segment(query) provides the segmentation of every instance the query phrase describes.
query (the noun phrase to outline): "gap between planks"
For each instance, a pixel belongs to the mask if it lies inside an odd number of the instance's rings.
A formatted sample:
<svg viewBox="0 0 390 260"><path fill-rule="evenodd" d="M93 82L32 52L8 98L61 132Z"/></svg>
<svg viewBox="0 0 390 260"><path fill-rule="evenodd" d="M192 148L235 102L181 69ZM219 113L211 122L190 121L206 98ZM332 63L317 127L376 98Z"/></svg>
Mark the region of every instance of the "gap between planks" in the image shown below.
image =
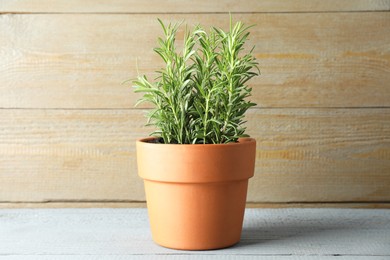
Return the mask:
<svg viewBox="0 0 390 260"><path fill-rule="evenodd" d="M103 12L105 11L99 12L39 12L26 12L20 11L0 12L0 15L10 15L14 14L21 15L70 15L76 14L89 15L177 15L197 15L206 14L210 15L231 14L329 14L336 13L334 14L343 13L386 13L390 10L345 10L339 11L335 10L325 11L313 11L307 10L309 11L261 11L257 12L241 11L234 11L230 12L226 11L217 12L219 11L201 12L203 11L195 12Z"/></svg>
<svg viewBox="0 0 390 260"><path fill-rule="evenodd" d="M231 0L226 0L221 3L219 2L203 0L192 1L181 1L175 0L162 3L157 0L151 0L146 3L142 1L130 0L109 0L95 1L91 0L79 1L59 0L53 1L41 0L19 1L7 0L0 4L0 12L7 13L80 13L84 14L93 13L99 14L106 13L116 14L125 13L135 14L136 13L159 14L164 13L222 13L252 12L257 13L262 12L266 13L283 12L327 12L382 11L390 10L390 2L387 0L345 0L341 1L335 0L322 1L318 0L296 0L292 1L274 0L264 0L260 1L252 0L237 1Z"/></svg>
<svg viewBox="0 0 390 260"><path fill-rule="evenodd" d="M152 109L152 108L133 107L125 108L80 108L54 108L24 107L0 107L0 110L35 110L42 111L40 110L49 111L114 111L132 111L130 110L139 111L148 111ZM323 109L326 110L335 109L333 110L342 109L349 109L353 110L366 109L389 109L390 106L359 106L361 107L351 106L344 107L338 106L333 107L327 106L318 107L300 106L296 106L292 107L252 107L248 110L271 110L269 109L276 110L283 110L287 109L296 110L306 109L315 110L319 110Z"/></svg>
<svg viewBox="0 0 390 260"><path fill-rule="evenodd" d="M66 202L0 202L0 207L5 209L10 208L146 208L146 202L139 201L135 202ZM320 202L298 203L299 202L290 203L259 203L249 202L246 204L246 208L350 208L373 209L390 209L390 202L369 202L365 203L359 202Z"/></svg>

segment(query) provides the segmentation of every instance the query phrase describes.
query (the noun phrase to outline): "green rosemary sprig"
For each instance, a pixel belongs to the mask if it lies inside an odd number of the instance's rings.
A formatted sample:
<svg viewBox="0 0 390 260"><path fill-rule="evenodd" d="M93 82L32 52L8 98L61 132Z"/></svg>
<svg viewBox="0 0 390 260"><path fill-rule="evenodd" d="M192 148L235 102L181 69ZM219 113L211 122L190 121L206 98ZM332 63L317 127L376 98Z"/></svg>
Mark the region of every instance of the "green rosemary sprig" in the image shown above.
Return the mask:
<svg viewBox="0 0 390 260"><path fill-rule="evenodd" d="M144 102L152 103L155 107L148 113L148 124L156 126L157 130L151 134L162 138L164 143L192 144L200 143L209 144L235 142L239 138L245 136L244 116L246 111L257 104L245 100L251 95L252 89L245 85L249 80L258 75L258 64L253 54L253 49L243 55L244 45L249 35L248 27L238 21L234 26L230 20L230 29L227 33L218 28L212 28L208 33L198 25L191 31L186 29L183 48L179 53L176 49L175 41L179 24L170 24L166 25L158 19L164 32L164 38L158 38L158 47L153 50L165 61L165 67L158 71L158 76L154 82L149 81L146 76L140 76L133 82L136 92L144 92L143 96L137 104Z"/></svg>

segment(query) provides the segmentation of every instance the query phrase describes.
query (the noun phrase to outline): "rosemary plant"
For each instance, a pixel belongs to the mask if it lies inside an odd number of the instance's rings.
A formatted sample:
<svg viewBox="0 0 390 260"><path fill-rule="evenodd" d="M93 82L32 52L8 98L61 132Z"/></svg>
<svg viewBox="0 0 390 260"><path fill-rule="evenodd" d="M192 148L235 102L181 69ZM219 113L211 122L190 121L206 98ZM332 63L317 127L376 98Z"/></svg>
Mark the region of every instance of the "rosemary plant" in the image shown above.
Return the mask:
<svg viewBox="0 0 390 260"><path fill-rule="evenodd" d="M249 80L259 74L258 64L253 54L253 48L245 54L241 53L248 38L250 26L246 26L241 22L237 22L234 26L230 18L230 30L227 32L215 27L206 32L201 26L197 26L191 31L186 28L183 47L181 51L176 50L175 40L179 24L166 24L159 20L164 33L164 38L158 38L158 47L153 50L165 61L165 67L158 71L158 76L153 82L149 81L145 75L139 77L133 82L136 92L144 92L143 97L136 103L147 102L152 103L155 107L148 113L148 125L155 125L157 130L150 135L159 136L162 143L177 144L210 144L236 142L238 138L245 137L244 114L248 109L256 104L246 100L251 94L252 89L246 85Z"/></svg>

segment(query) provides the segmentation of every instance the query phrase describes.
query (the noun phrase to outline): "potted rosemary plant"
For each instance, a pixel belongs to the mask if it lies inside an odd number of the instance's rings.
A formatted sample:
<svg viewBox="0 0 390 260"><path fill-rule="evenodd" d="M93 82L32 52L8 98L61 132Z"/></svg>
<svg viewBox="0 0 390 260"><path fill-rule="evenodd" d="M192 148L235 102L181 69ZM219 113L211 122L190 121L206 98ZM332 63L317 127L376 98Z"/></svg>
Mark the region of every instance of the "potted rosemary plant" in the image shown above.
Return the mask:
<svg viewBox="0 0 390 260"><path fill-rule="evenodd" d="M231 246L239 241L241 233L247 192L248 180L254 173L256 142L245 134L244 117L246 111L255 104L246 100L251 94L251 88L246 85L248 81L258 74L257 62L251 50L245 51L244 45L249 35L249 28L239 21L233 25L230 18L230 30L226 32L218 28L213 28L208 31L199 26L185 32L182 50L178 50L175 41L179 24L165 24L159 19L165 37L157 39L159 46L153 50L164 60L165 67L158 71L159 76L153 81L149 81L146 76L140 76L133 82L136 92L142 92L143 96L137 104L141 102L150 102L154 108L148 113L148 124L154 125L158 129L149 136L136 142L138 173L144 180L149 217L154 241L163 246L176 249L195 250L215 249Z"/></svg>

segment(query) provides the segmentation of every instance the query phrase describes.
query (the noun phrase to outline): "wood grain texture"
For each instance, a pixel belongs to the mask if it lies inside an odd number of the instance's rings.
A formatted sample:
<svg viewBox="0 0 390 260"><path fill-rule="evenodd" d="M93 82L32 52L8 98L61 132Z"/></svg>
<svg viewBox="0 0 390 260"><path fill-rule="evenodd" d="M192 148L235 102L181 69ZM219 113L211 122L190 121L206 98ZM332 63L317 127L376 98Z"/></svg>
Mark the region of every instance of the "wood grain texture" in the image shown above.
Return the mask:
<svg viewBox="0 0 390 260"><path fill-rule="evenodd" d="M161 2L157 0L142 1L132 0L86 0L82 1L72 0L30 0L26 1L14 0L4 0L0 2L0 12L13 13L43 13L47 12L64 13L194 13L247 12L328 12L355 11L375 11L390 10L390 0L329 0L325 1L317 0L249 0L239 1L231 0L215 1L199 0L195 1L187 0L174 0Z"/></svg>
<svg viewBox="0 0 390 260"><path fill-rule="evenodd" d="M0 256L26 258L39 256L39 259L70 259L206 259L289 259L370 259L390 259L390 215L388 210L325 209L247 209L245 213L241 241L233 247L219 250L197 251L181 251L164 248L153 243L151 236L146 209L24 209L25 210L0 210Z"/></svg>
<svg viewBox="0 0 390 260"><path fill-rule="evenodd" d="M151 73L163 65L152 50L161 31L157 22L158 17L166 21L186 21L191 24L228 27L228 12L234 13L233 18L257 26L251 29L250 45L256 45L255 54L259 61L262 74L251 83L253 90L252 100L259 105L248 113L248 132L258 140L256 174L250 183L248 201L270 205L274 203L324 203L337 205L341 202L366 203L373 205L390 200L390 0L290 0L198 1L180 0L161 1L109 0L29 0L3 0L0 6L0 205L58 205L126 205L144 200L143 184L136 174L134 140L146 136L150 130L144 127L143 108L134 110L134 105L139 96L134 94L130 86L121 84L124 80L136 77L138 60L139 73ZM178 44L184 34L180 30Z"/></svg>
<svg viewBox="0 0 390 260"><path fill-rule="evenodd" d="M58 201L79 202L98 201L103 202L140 201L144 200L143 185L136 172L134 140L146 136L150 129L144 128L143 110L18 110L0 110L0 182L2 186L0 193L0 202L33 202ZM250 181L248 202L285 202L386 201L390 199L390 109L252 109L248 115L248 133L257 139L257 161L255 177Z"/></svg>
<svg viewBox="0 0 390 260"><path fill-rule="evenodd" d="M137 59L140 73L150 73L161 67L161 62L151 49L156 46L156 37L162 33L155 18L176 21L186 20L190 24L201 22L207 27L211 25L227 27L229 17L225 14L200 14L196 16L187 14L126 15L66 14L38 14L36 15L0 15L0 108L132 108L139 97L133 93L130 85L120 85L124 80L136 77L136 70ZM252 81L253 99L261 107L390 107L390 32L390 12L365 12L363 13L300 13L278 14L236 14L234 18L257 26L251 29L252 35L248 46L256 44L255 55L259 59L262 75Z"/></svg>
<svg viewBox="0 0 390 260"><path fill-rule="evenodd" d="M297 202L303 198L307 201L366 201L372 200L381 201L390 199L390 109L327 109L323 110L295 109L272 109L266 112L261 111L248 115L248 132L251 136L255 136L258 142L256 176L250 184L250 195L248 200L272 202L284 201Z"/></svg>
<svg viewBox="0 0 390 260"><path fill-rule="evenodd" d="M147 135L142 114L138 111L120 111L114 110L102 111L12 110L0 110L0 134L0 149L1 153L0 166L1 182L5 185L0 191L0 198L4 201L36 201L59 200L94 201L143 199L143 186L136 176L135 153L135 138Z"/></svg>

